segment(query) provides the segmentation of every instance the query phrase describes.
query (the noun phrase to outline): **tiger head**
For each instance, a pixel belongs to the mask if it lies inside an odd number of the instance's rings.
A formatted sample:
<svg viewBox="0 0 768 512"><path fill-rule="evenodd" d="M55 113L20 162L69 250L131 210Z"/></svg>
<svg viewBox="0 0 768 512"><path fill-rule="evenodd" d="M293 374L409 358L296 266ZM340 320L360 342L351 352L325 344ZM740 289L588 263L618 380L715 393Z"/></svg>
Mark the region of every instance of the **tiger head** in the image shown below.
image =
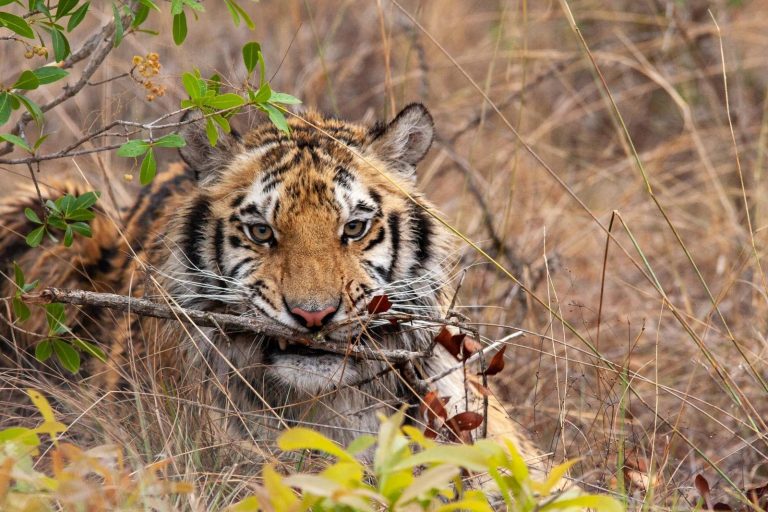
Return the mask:
<svg viewBox="0 0 768 512"><path fill-rule="evenodd" d="M186 132L182 157L197 176L197 188L178 212L175 223L177 249L166 265L166 274L179 277L172 291L182 304L255 316L309 335L323 328L337 342L358 334L361 325L348 321L360 315L375 295L387 295L397 310L412 312L439 305L434 280L439 279L445 244L434 219L425 210L427 206L415 188L415 167L432 144L434 130L431 116L423 105L413 103L402 110L391 122L368 127L324 117L312 111L290 121L290 136L270 124L261 125L241 137L225 136L212 148L203 130L194 126ZM335 356L269 340L259 340L259 361L272 367L272 376L293 385L322 388L314 374L301 373L309 369L323 372L329 383L348 382L363 373ZM345 324L344 328L333 330L334 324Z"/></svg>

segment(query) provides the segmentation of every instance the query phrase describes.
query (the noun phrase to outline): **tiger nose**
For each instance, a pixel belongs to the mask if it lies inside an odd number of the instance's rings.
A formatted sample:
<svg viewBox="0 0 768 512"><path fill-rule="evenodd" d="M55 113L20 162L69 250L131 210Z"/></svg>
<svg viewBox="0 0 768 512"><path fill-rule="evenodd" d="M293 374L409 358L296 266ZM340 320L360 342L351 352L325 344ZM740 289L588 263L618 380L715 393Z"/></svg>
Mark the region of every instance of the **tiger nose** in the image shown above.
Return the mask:
<svg viewBox="0 0 768 512"><path fill-rule="evenodd" d="M331 306L322 310L314 311L308 311L298 307L293 307L290 311L299 321L303 325L308 328L321 328L333 315L338 308Z"/></svg>

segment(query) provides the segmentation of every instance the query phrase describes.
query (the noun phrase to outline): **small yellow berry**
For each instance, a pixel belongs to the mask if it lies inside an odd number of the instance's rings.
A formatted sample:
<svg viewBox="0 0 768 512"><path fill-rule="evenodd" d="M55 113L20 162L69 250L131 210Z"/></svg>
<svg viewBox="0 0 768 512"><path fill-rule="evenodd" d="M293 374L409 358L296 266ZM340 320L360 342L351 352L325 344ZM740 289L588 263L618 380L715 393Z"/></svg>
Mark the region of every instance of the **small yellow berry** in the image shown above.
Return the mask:
<svg viewBox="0 0 768 512"><path fill-rule="evenodd" d="M146 97L146 99L150 102L152 102L155 98L156 97L152 94L148 94Z"/></svg>
<svg viewBox="0 0 768 512"><path fill-rule="evenodd" d="M31 59L34 55L34 52L31 50L29 50L24 53L24 57L27 59Z"/></svg>
<svg viewBox="0 0 768 512"><path fill-rule="evenodd" d="M143 62L143 58L141 56L135 55L134 57L133 55L132 61L133 65L137 66Z"/></svg>
<svg viewBox="0 0 768 512"><path fill-rule="evenodd" d="M123 179L127 182L132 182L134 178L134 177L132 174L124 174Z"/></svg>

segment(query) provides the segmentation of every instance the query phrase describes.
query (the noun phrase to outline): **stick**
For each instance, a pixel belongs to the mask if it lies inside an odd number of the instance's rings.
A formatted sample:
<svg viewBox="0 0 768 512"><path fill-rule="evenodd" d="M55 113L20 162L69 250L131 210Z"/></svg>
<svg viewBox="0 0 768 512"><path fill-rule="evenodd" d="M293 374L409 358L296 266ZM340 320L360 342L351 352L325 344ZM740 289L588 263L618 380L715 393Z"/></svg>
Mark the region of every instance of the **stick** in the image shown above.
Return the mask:
<svg viewBox="0 0 768 512"><path fill-rule="evenodd" d="M359 359L384 361L396 365L427 357L426 353L403 350L376 350L355 345L340 344L324 340L321 333L309 340L306 334L283 326L256 318L243 316L194 310L160 304L148 300L108 293L102 293L80 290L53 288L47 288L38 293L24 294L23 301L33 304L45 304L58 302L81 306L85 305L112 309L149 317L174 320L186 323L192 323L201 327L232 328L274 337L291 339L301 344L315 349ZM406 315L395 315L398 319ZM380 318L387 318L394 315L385 316Z"/></svg>

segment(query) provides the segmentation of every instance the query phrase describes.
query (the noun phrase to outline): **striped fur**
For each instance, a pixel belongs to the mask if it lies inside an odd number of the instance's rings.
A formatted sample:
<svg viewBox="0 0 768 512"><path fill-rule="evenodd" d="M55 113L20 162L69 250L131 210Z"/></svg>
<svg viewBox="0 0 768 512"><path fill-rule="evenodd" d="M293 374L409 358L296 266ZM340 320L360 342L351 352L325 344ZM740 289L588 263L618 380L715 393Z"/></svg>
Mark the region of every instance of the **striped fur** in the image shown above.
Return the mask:
<svg viewBox="0 0 768 512"><path fill-rule="evenodd" d="M307 332L311 330L294 311L334 310L329 322L342 322L363 312L371 296L387 294L397 311L443 316L450 291L446 282L449 245L439 225L419 204L432 208L415 188L414 169L428 149L433 137L432 119L422 105L409 105L390 123L372 128L327 118L313 112L292 121L290 138L268 123L239 138L226 136L212 149L196 123L184 134L188 144L181 152L187 166L173 166L142 191L121 229L105 215L96 220L94 240L79 239L73 251L47 245L44 253L26 251L20 236L31 229L24 224L23 207L37 204L33 195L7 203L2 211L0 238L2 261L18 260L30 277L41 278L42 284L118 292L192 308L257 317ZM385 362L359 362L328 353L308 352L293 345L281 351L279 340L145 319L85 308L74 311L78 333L106 344L110 362L89 368L89 380L109 389L118 389L136 375L172 374L180 382L194 386L205 381L204 394L225 410L238 411L229 429L259 440L270 439L287 424L310 423L341 442L377 428L376 412L390 412L403 404L418 401ZM338 341L355 340L385 349L423 350L430 344L434 329L383 325L363 331L354 324L331 334ZM512 437L530 458L538 454L497 402L491 401L490 432ZM453 413L465 409L465 384L460 371L437 381L438 394L452 398L448 407ZM419 370L426 378L454 365L456 361L439 345L434 357L421 363ZM7 364L16 364L32 343L4 331L1 335L14 346L3 350ZM360 235L348 236L345 226L350 220L364 223ZM269 241L254 238L259 225L273 233ZM470 409L479 408L479 398L469 397Z"/></svg>

